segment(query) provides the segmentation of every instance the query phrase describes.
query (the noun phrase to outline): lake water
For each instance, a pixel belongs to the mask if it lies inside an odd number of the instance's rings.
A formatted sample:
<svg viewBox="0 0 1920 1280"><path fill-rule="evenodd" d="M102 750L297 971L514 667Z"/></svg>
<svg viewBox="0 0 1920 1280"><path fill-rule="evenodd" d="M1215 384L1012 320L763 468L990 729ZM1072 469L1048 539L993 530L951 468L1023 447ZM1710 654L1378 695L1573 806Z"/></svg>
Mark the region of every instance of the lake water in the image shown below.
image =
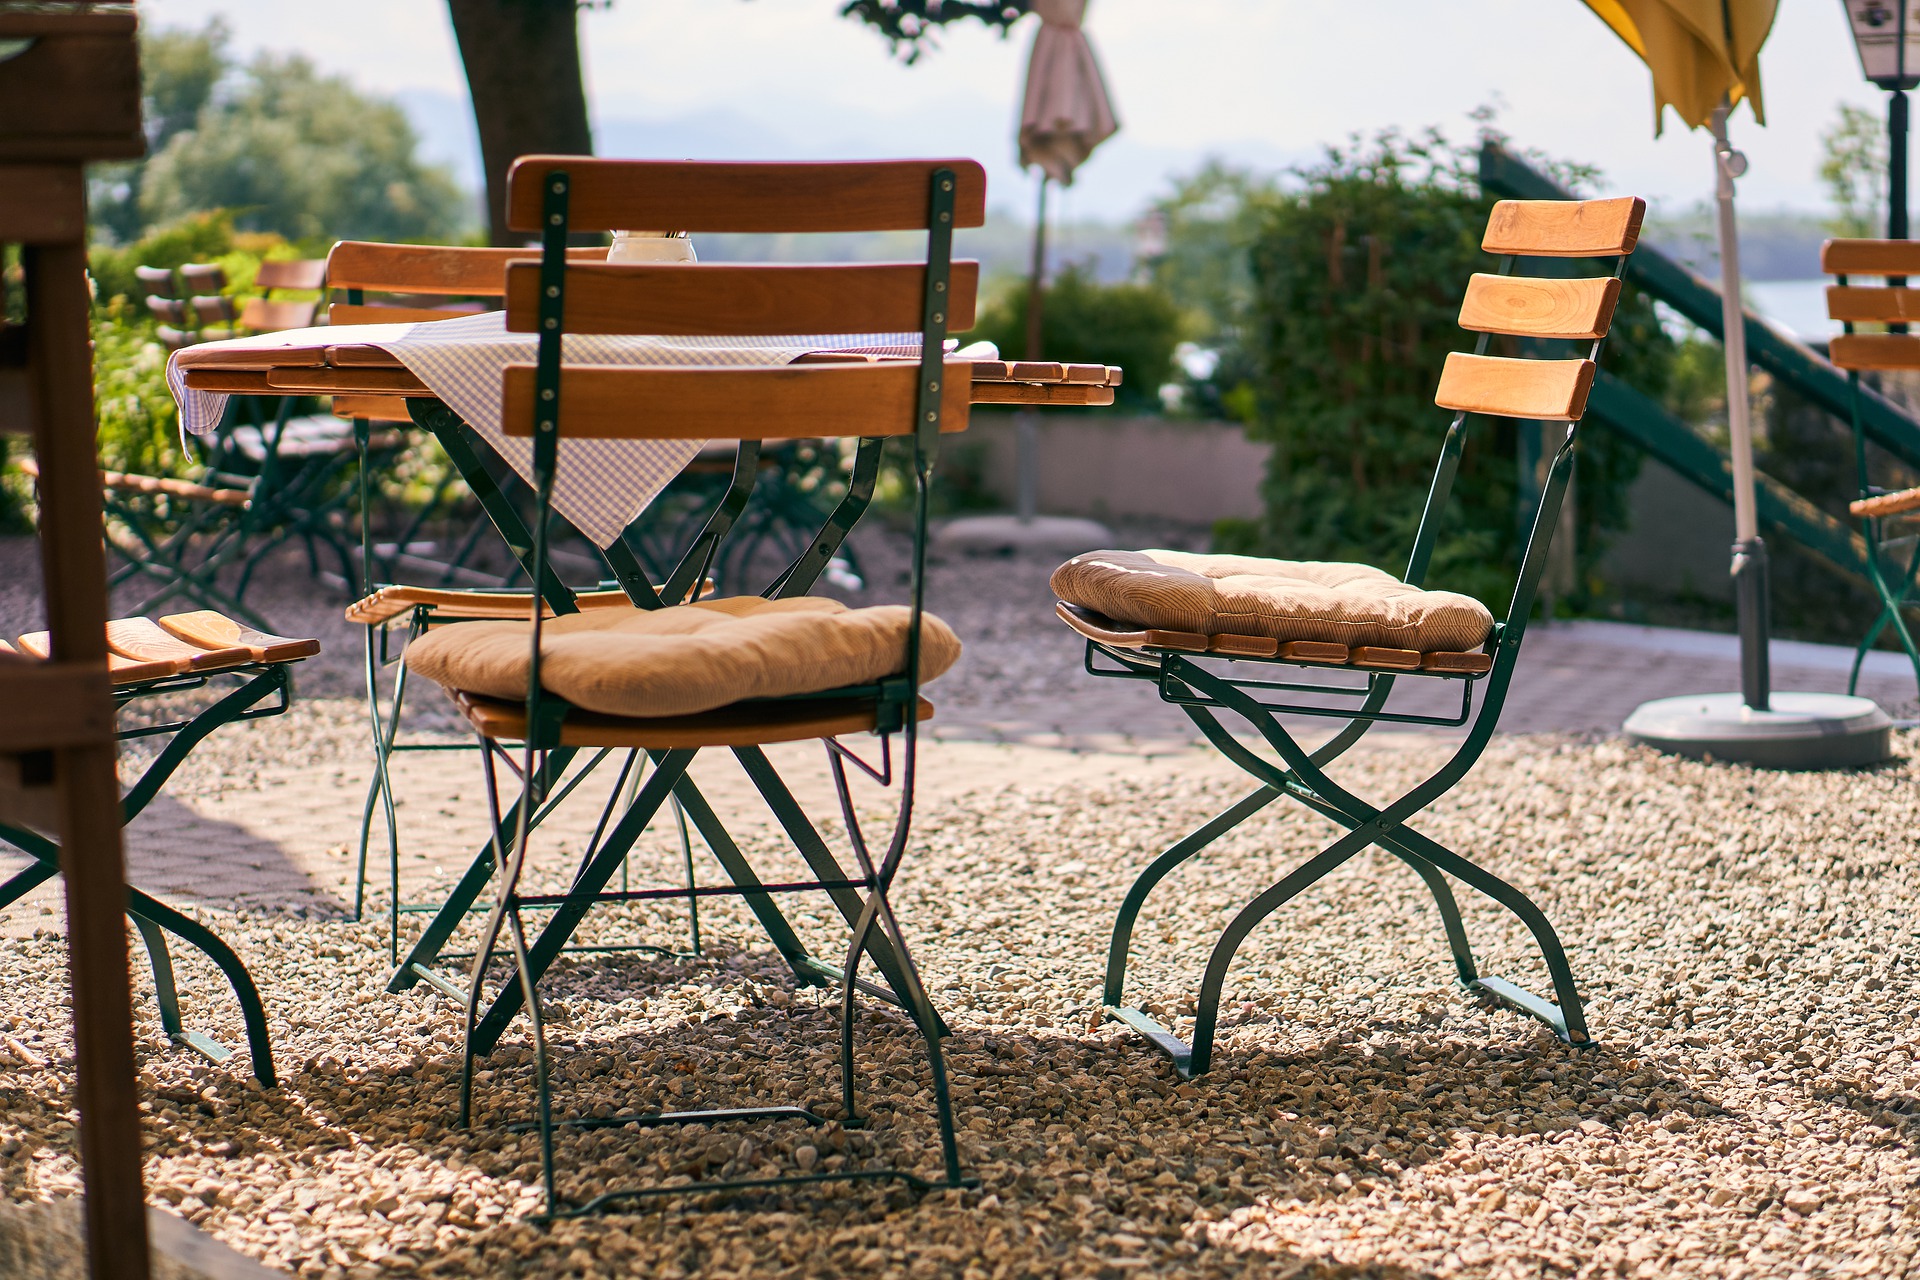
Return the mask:
<svg viewBox="0 0 1920 1280"><path fill-rule="evenodd" d="M1821 342L1842 331L1840 325L1827 319L1825 293L1829 280L1822 278L1805 280L1749 282L1744 285L1743 292L1748 306L1804 341Z"/></svg>

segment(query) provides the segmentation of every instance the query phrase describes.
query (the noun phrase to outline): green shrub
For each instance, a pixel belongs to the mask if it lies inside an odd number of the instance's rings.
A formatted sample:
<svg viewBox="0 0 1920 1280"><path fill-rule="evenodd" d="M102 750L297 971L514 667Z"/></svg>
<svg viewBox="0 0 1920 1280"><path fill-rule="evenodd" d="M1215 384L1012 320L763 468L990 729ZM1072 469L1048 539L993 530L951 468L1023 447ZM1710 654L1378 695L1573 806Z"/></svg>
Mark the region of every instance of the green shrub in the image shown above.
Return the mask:
<svg viewBox="0 0 1920 1280"><path fill-rule="evenodd" d="M1447 420L1432 398L1446 353L1475 345L1456 323L1462 292L1471 273L1497 269L1478 246L1493 201L1478 190L1470 153L1433 134L1413 140L1391 132L1329 152L1321 164L1295 171L1293 185L1252 195L1260 210L1250 258L1257 379L1249 408L1249 436L1272 444L1262 521L1222 522L1215 534L1221 549L1290 558L1362 561L1399 573L1414 539ZM1504 607L1518 570L1521 431L1539 429L1505 420L1473 419L1454 491L1442 521L1428 582ZM1582 433L1577 463L1576 598L1595 587L1590 572L1610 533L1626 522L1626 491L1641 461L1633 448L1591 429ZM1629 291L1617 312L1607 365L1654 396L1666 392L1676 345L1661 329L1649 301Z"/></svg>
<svg viewBox="0 0 1920 1280"><path fill-rule="evenodd" d="M1042 351L1052 361L1113 364L1124 369L1124 381L1116 394L1115 409L1134 412L1159 412L1158 390L1171 376L1174 348L1184 335L1183 314L1165 290L1147 283L1100 284L1084 266L1068 266L1049 284L1042 305ZM961 341L993 341L1006 359L1019 359L1025 356L1028 292L1025 281L1008 284L990 298L980 312L976 326Z"/></svg>

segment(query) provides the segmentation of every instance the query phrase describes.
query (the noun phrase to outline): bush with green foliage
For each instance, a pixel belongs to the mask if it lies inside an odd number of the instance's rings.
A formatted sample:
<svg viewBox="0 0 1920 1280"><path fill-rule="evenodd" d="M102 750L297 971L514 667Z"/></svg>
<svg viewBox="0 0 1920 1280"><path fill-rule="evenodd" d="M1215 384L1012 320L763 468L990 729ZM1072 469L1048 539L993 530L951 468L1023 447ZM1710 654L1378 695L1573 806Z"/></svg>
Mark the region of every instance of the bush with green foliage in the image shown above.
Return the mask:
<svg viewBox="0 0 1920 1280"><path fill-rule="evenodd" d="M1070 265L1048 284L1041 306L1041 346L1046 358L1053 361L1113 364L1124 369L1124 380L1115 397L1116 411L1159 413L1159 389L1172 374L1174 348L1185 335L1185 317L1166 291L1151 283L1099 283L1085 266ZM1005 359L1019 359L1025 356L1029 292L1025 282L1010 282L985 303L974 328L961 341L993 341Z"/></svg>
<svg viewBox="0 0 1920 1280"><path fill-rule="evenodd" d="M1290 185L1251 196L1258 214L1249 261L1258 369L1249 436L1272 444L1263 521L1222 522L1216 536L1223 549L1291 558L1362 561L1400 572L1418 526L1447 419L1431 399L1447 353L1475 345L1455 322L1468 276L1497 266L1478 246L1493 200L1478 189L1472 153L1433 133L1415 139L1389 132L1328 151L1323 163L1294 171ZM1469 593L1498 609L1512 592L1520 546L1520 432L1540 429L1506 420L1474 419L1433 558L1428 584ZM1626 525L1626 492L1642 460L1634 448L1597 430L1582 432L1577 461L1575 605L1596 586L1591 572L1609 533ZM1678 346L1661 328L1650 301L1629 288L1616 314L1607 362L1610 369L1657 399L1670 391Z"/></svg>

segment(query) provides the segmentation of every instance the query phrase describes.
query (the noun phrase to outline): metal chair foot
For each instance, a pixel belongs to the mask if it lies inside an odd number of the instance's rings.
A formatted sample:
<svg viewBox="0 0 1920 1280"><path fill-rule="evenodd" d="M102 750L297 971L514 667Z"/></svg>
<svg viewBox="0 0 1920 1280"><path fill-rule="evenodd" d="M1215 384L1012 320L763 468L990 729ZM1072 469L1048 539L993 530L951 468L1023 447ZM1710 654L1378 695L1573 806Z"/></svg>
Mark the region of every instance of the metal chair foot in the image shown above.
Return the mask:
<svg viewBox="0 0 1920 1280"><path fill-rule="evenodd" d="M203 1033L192 1031L171 1032L169 1038L174 1044L197 1053L215 1065L223 1064L232 1058L234 1051Z"/></svg>
<svg viewBox="0 0 1920 1280"><path fill-rule="evenodd" d="M1182 1079L1190 1080L1194 1076L1191 1047L1148 1015L1135 1007L1105 1006L1102 1013L1109 1019L1123 1023L1140 1035L1154 1048L1167 1056Z"/></svg>
<svg viewBox="0 0 1920 1280"><path fill-rule="evenodd" d="M1569 1030L1564 1012L1559 1006L1516 985L1496 977L1481 977L1472 982L1462 984L1465 990L1486 995L1494 1002L1537 1020L1550 1027L1562 1041L1576 1048L1591 1048L1596 1043L1588 1030L1579 1027Z"/></svg>

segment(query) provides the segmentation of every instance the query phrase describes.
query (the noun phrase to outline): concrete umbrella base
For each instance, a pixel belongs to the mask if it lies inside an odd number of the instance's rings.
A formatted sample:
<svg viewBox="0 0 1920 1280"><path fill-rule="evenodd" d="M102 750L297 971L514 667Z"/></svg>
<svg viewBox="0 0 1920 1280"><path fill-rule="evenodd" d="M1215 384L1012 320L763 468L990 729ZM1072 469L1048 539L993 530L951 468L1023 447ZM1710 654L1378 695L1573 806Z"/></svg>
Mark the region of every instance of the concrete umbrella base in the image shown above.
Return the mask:
<svg viewBox="0 0 1920 1280"><path fill-rule="evenodd" d="M1642 703L1626 720L1623 729L1630 740L1691 758L1747 763L1768 768L1797 770L1854 767L1879 763L1891 757L1891 720L1871 699L1837 694L1794 692L1771 693L1769 711L1756 711L1746 706L1740 693L1671 697Z"/></svg>
<svg viewBox="0 0 1920 1280"><path fill-rule="evenodd" d="M1112 546L1114 535L1106 526L1090 519L1055 516L1035 516L1025 519L1010 514L960 517L946 522L933 531L932 540L937 549L960 552L999 553L1027 551L1071 555Z"/></svg>

